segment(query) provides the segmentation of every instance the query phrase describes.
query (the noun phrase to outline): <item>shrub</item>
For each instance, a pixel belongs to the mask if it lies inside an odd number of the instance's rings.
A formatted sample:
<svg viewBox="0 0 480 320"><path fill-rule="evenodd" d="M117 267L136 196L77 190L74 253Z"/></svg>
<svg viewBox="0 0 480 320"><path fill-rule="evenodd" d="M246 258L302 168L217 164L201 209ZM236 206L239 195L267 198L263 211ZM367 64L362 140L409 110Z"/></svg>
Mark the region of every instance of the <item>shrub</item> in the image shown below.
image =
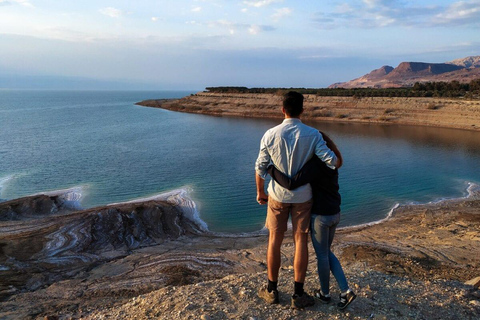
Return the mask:
<svg viewBox="0 0 480 320"><path fill-rule="evenodd" d="M427 109L432 110L437 110L441 108L441 105L439 105L434 103L430 103L427 105Z"/></svg>

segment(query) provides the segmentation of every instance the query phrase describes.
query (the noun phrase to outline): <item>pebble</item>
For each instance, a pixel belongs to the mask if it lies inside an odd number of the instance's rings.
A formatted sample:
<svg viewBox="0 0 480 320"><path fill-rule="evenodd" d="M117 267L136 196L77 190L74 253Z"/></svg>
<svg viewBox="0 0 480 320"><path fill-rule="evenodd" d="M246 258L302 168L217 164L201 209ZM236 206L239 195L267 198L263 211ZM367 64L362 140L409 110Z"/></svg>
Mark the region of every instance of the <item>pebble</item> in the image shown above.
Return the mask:
<svg viewBox="0 0 480 320"><path fill-rule="evenodd" d="M186 305L185 310L192 310L197 309L197 306L194 304L187 304L187 307Z"/></svg>
<svg viewBox="0 0 480 320"><path fill-rule="evenodd" d="M480 305L480 301L476 300L471 300L469 303L472 305L479 307Z"/></svg>

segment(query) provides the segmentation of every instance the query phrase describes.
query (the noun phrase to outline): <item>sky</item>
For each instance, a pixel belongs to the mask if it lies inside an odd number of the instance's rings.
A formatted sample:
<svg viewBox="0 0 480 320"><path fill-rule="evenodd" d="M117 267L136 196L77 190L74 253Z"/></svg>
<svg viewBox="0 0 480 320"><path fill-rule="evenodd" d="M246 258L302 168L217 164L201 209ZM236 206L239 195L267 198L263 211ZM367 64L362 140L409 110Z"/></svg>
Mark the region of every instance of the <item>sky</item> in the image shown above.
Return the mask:
<svg viewBox="0 0 480 320"><path fill-rule="evenodd" d="M396 66L404 61L441 63L469 56L480 55L480 0L452 1L439 0L429 1L355 0L348 1L240 0L115 0L0 0L0 87L65 88L82 88L87 87L109 89L201 90L209 86L288 87L320 88L338 82L354 79L384 65Z"/></svg>

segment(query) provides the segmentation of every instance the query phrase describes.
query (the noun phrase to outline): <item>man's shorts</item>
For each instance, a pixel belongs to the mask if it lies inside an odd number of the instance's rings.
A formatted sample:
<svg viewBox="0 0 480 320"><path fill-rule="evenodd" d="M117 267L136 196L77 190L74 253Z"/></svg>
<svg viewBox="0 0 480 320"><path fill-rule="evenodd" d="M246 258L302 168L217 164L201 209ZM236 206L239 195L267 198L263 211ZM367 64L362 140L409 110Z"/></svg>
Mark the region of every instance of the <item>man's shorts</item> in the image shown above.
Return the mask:
<svg viewBox="0 0 480 320"><path fill-rule="evenodd" d="M302 203L281 203L269 197L268 202L266 225L270 232L279 233L283 233L287 230L287 226L289 215L291 215L292 225L292 231L295 233L308 233L310 226L310 217L312 204L312 200Z"/></svg>

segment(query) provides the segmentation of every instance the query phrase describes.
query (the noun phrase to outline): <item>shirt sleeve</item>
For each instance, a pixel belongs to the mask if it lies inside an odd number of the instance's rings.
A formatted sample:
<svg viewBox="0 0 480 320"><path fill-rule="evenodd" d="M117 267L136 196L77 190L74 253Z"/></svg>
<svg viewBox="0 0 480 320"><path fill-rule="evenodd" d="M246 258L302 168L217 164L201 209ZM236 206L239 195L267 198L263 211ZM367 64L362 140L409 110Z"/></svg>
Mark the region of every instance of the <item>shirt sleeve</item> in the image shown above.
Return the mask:
<svg viewBox="0 0 480 320"><path fill-rule="evenodd" d="M293 179L287 176L281 172L273 165L269 165L267 170L269 175L279 184L283 187L289 190L295 189L297 187L292 187L292 183Z"/></svg>
<svg viewBox="0 0 480 320"><path fill-rule="evenodd" d="M326 143L321 134L322 133L318 133L319 137L316 143L315 149L315 153L317 157L325 163L329 168L334 169L337 163L337 158L335 154L332 150L327 147Z"/></svg>
<svg viewBox="0 0 480 320"><path fill-rule="evenodd" d="M266 178L268 165L269 165L271 161L271 157L267 149L265 141L267 133L263 136L263 137L260 143L260 148L258 156L255 165L255 170L258 175L264 179Z"/></svg>

